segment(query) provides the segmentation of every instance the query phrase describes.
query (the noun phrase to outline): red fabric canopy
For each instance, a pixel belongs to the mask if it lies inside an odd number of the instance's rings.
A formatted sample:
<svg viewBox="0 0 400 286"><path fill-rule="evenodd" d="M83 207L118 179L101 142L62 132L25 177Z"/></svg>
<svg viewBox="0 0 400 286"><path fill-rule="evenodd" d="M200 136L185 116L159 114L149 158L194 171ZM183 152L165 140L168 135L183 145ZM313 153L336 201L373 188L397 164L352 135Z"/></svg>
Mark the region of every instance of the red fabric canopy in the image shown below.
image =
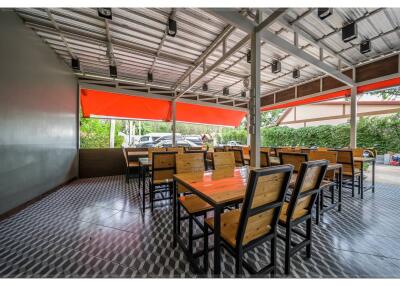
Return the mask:
<svg viewBox="0 0 400 286"><path fill-rule="evenodd" d="M147 120L151 120L172 121L172 106L171 101L140 96L134 96L108 92L86 89L81 89L81 103L83 115L85 117L97 116L127 118ZM176 120L180 122L208 124L230 126L238 126L246 114L244 111L232 110L229 109L177 102L176 105Z"/></svg>
<svg viewBox="0 0 400 286"><path fill-rule="evenodd" d="M176 120L182 122L195 123L210 124L217 125L232 126L236 127L239 126L246 113L245 111L233 110L222 108L214 107L192 104L177 102L176 105Z"/></svg>
<svg viewBox="0 0 400 286"><path fill-rule="evenodd" d="M170 120L171 102L165 100L136 96L124 95L115 93L107 92L85 89L81 89L81 103L83 115L84 117L97 116L101 116L139 119L168 121Z"/></svg>
<svg viewBox="0 0 400 286"><path fill-rule="evenodd" d="M293 101L285 103L263 107L260 111L266 111L297 106L314 103L327 100L339 98L351 95L351 89L345 87L345 89L335 92L328 93L316 96L303 99L300 99ZM357 94L361 93L395 86L400 85L400 78L395 78L391 79L385 80L369 84L362 85L357 87Z"/></svg>

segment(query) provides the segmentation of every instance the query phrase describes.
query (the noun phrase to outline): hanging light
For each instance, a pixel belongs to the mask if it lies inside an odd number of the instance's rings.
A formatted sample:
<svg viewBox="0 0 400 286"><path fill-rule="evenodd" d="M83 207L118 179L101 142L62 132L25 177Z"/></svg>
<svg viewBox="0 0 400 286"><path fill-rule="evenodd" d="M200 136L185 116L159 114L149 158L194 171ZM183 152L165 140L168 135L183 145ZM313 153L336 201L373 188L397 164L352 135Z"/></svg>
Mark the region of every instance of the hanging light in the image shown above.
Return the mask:
<svg viewBox="0 0 400 286"><path fill-rule="evenodd" d="M370 40L367 39L367 40L362 41L360 45L360 53L363 54L367 53L371 51L371 44Z"/></svg>
<svg viewBox="0 0 400 286"><path fill-rule="evenodd" d="M251 50L248 50L246 55L247 59L247 63L251 63Z"/></svg>
<svg viewBox="0 0 400 286"><path fill-rule="evenodd" d="M153 82L153 74L149 72L148 71L147 78L148 82Z"/></svg>
<svg viewBox="0 0 400 286"><path fill-rule="evenodd" d="M228 87L224 87L223 90L223 95L229 95L229 88Z"/></svg>
<svg viewBox="0 0 400 286"><path fill-rule="evenodd" d="M115 77L113 78L117 77L117 67L114 65L110 65L109 67L110 77Z"/></svg>
<svg viewBox="0 0 400 286"><path fill-rule="evenodd" d="M98 16L106 19L112 20L112 9L110 8L97 8Z"/></svg>
<svg viewBox="0 0 400 286"><path fill-rule="evenodd" d="M331 15L332 15L333 11L333 8L318 8L318 9L317 13L319 18L322 20L323 20Z"/></svg>
<svg viewBox="0 0 400 286"><path fill-rule="evenodd" d="M208 91L208 87L207 83L204 83L202 86L202 90L204 91Z"/></svg>
<svg viewBox="0 0 400 286"><path fill-rule="evenodd" d="M342 39L344 42L348 42L352 40L357 38L357 26L355 22L353 22L347 25L342 28Z"/></svg>
<svg viewBox="0 0 400 286"><path fill-rule="evenodd" d="M171 18L168 19L167 34L170 36L175 37L177 32L177 24L176 20L175 20Z"/></svg>
<svg viewBox="0 0 400 286"><path fill-rule="evenodd" d="M300 77L300 70L298 69L294 69L293 72L293 78L296 79Z"/></svg>
<svg viewBox="0 0 400 286"><path fill-rule="evenodd" d="M73 70L78 71L80 70L80 62L78 58L72 58L71 61L71 65Z"/></svg>
<svg viewBox="0 0 400 286"><path fill-rule="evenodd" d="M277 60L274 60L271 65L271 69L272 73L279 73L281 70L281 62Z"/></svg>

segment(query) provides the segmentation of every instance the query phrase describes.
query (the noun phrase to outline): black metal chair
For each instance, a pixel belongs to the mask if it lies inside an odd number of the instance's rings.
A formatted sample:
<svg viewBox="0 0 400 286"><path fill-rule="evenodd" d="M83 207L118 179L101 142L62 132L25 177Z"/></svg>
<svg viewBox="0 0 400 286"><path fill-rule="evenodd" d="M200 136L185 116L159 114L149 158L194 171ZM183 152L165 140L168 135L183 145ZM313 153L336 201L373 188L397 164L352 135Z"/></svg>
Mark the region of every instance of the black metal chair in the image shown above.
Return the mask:
<svg viewBox="0 0 400 286"><path fill-rule="evenodd" d="M277 236L285 241L285 274L290 274L290 260L293 255L306 246L306 253L307 257L311 257L312 237L312 209L315 203L329 162L325 160L317 160L319 161L302 162L300 168L295 187L290 199L290 203L284 202L279 220L279 225L286 229L285 235L279 235ZM294 228L296 226L306 221L306 234ZM297 244L292 241L292 233L293 233L305 239L303 241Z"/></svg>
<svg viewBox="0 0 400 286"><path fill-rule="evenodd" d="M262 169L251 170L244 200L242 208L226 212L221 215L221 237L222 245L229 253L235 257L235 271L236 275L241 275L243 271L243 267L252 274L267 273L276 274L276 240L277 234L276 229L279 216L289 184L292 175L293 167L289 165L284 165ZM250 264L243 259L245 253L268 241L271 243L271 256L270 263L265 267L259 270L254 269ZM214 219L210 218L205 221L207 226L204 235L205 250L208 249L208 228L214 229ZM208 251L204 252L204 264L207 270L208 264Z"/></svg>

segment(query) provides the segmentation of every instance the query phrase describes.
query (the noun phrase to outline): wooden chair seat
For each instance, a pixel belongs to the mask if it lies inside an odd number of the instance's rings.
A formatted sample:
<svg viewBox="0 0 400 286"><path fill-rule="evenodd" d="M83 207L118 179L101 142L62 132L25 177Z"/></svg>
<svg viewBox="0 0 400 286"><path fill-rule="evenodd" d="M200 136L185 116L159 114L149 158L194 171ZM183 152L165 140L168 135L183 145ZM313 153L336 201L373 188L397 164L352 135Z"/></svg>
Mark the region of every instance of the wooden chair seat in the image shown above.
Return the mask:
<svg viewBox="0 0 400 286"><path fill-rule="evenodd" d="M287 219L287 214L289 203L285 202L284 202L279 219L281 223L286 223ZM307 214L308 212L308 210L301 208L296 208L292 216L292 220L295 220Z"/></svg>
<svg viewBox="0 0 400 286"><path fill-rule="evenodd" d="M179 200L181 204L189 214L196 214L198 213L207 211L212 210L212 206L200 198L196 195L186 195L188 196L183 196L179 197Z"/></svg>
<svg viewBox="0 0 400 286"><path fill-rule="evenodd" d="M156 185L161 185L173 183L173 179L161 179L159 180L153 180L153 184Z"/></svg>
<svg viewBox="0 0 400 286"><path fill-rule="evenodd" d="M237 209L221 214L221 230L220 228L221 237L229 244L233 247L237 246L236 245L236 238L239 225L239 221L241 212L242 211L238 209ZM268 225L261 225L251 233L246 233L243 239L243 245L245 245L259 236L267 234L272 228ZM214 218L209 218L204 221L211 229L214 229ZM259 214L262 215L270 215L268 214Z"/></svg>
<svg viewBox="0 0 400 286"><path fill-rule="evenodd" d="M335 185L335 182L333 181L327 180L323 180L321 184L321 189L324 188L325 188Z"/></svg>
<svg viewBox="0 0 400 286"><path fill-rule="evenodd" d="M356 169L356 167L354 171L354 176L359 176L361 175L361 171L360 169ZM351 171L343 171L342 175L345 176L351 176L353 175Z"/></svg>

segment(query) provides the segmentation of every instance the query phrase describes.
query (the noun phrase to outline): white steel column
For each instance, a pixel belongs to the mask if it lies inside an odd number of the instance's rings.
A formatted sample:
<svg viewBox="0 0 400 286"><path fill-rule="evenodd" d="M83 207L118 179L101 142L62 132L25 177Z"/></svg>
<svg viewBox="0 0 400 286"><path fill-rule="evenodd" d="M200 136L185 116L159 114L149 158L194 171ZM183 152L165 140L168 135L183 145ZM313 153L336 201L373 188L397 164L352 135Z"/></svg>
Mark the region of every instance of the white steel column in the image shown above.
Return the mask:
<svg viewBox="0 0 400 286"><path fill-rule="evenodd" d="M350 147L352 148L356 148L357 146L357 89L354 85L351 89L351 102L350 121Z"/></svg>
<svg viewBox="0 0 400 286"><path fill-rule="evenodd" d="M172 103L172 146L175 147L176 145L176 100L173 100Z"/></svg>
<svg viewBox="0 0 400 286"><path fill-rule="evenodd" d="M261 57L260 50L261 41L260 38L260 33L254 28L251 34L251 82L250 105L249 107L250 111L250 136L251 160L250 165L253 167L260 167L260 147L261 143L260 132L260 123L261 119L260 108L260 55Z"/></svg>
<svg viewBox="0 0 400 286"><path fill-rule="evenodd" d="M115 119L111 119L110 122L110 133L109 137L110 143L110 148L114 148L114 144L115 130Z"/></svg>

